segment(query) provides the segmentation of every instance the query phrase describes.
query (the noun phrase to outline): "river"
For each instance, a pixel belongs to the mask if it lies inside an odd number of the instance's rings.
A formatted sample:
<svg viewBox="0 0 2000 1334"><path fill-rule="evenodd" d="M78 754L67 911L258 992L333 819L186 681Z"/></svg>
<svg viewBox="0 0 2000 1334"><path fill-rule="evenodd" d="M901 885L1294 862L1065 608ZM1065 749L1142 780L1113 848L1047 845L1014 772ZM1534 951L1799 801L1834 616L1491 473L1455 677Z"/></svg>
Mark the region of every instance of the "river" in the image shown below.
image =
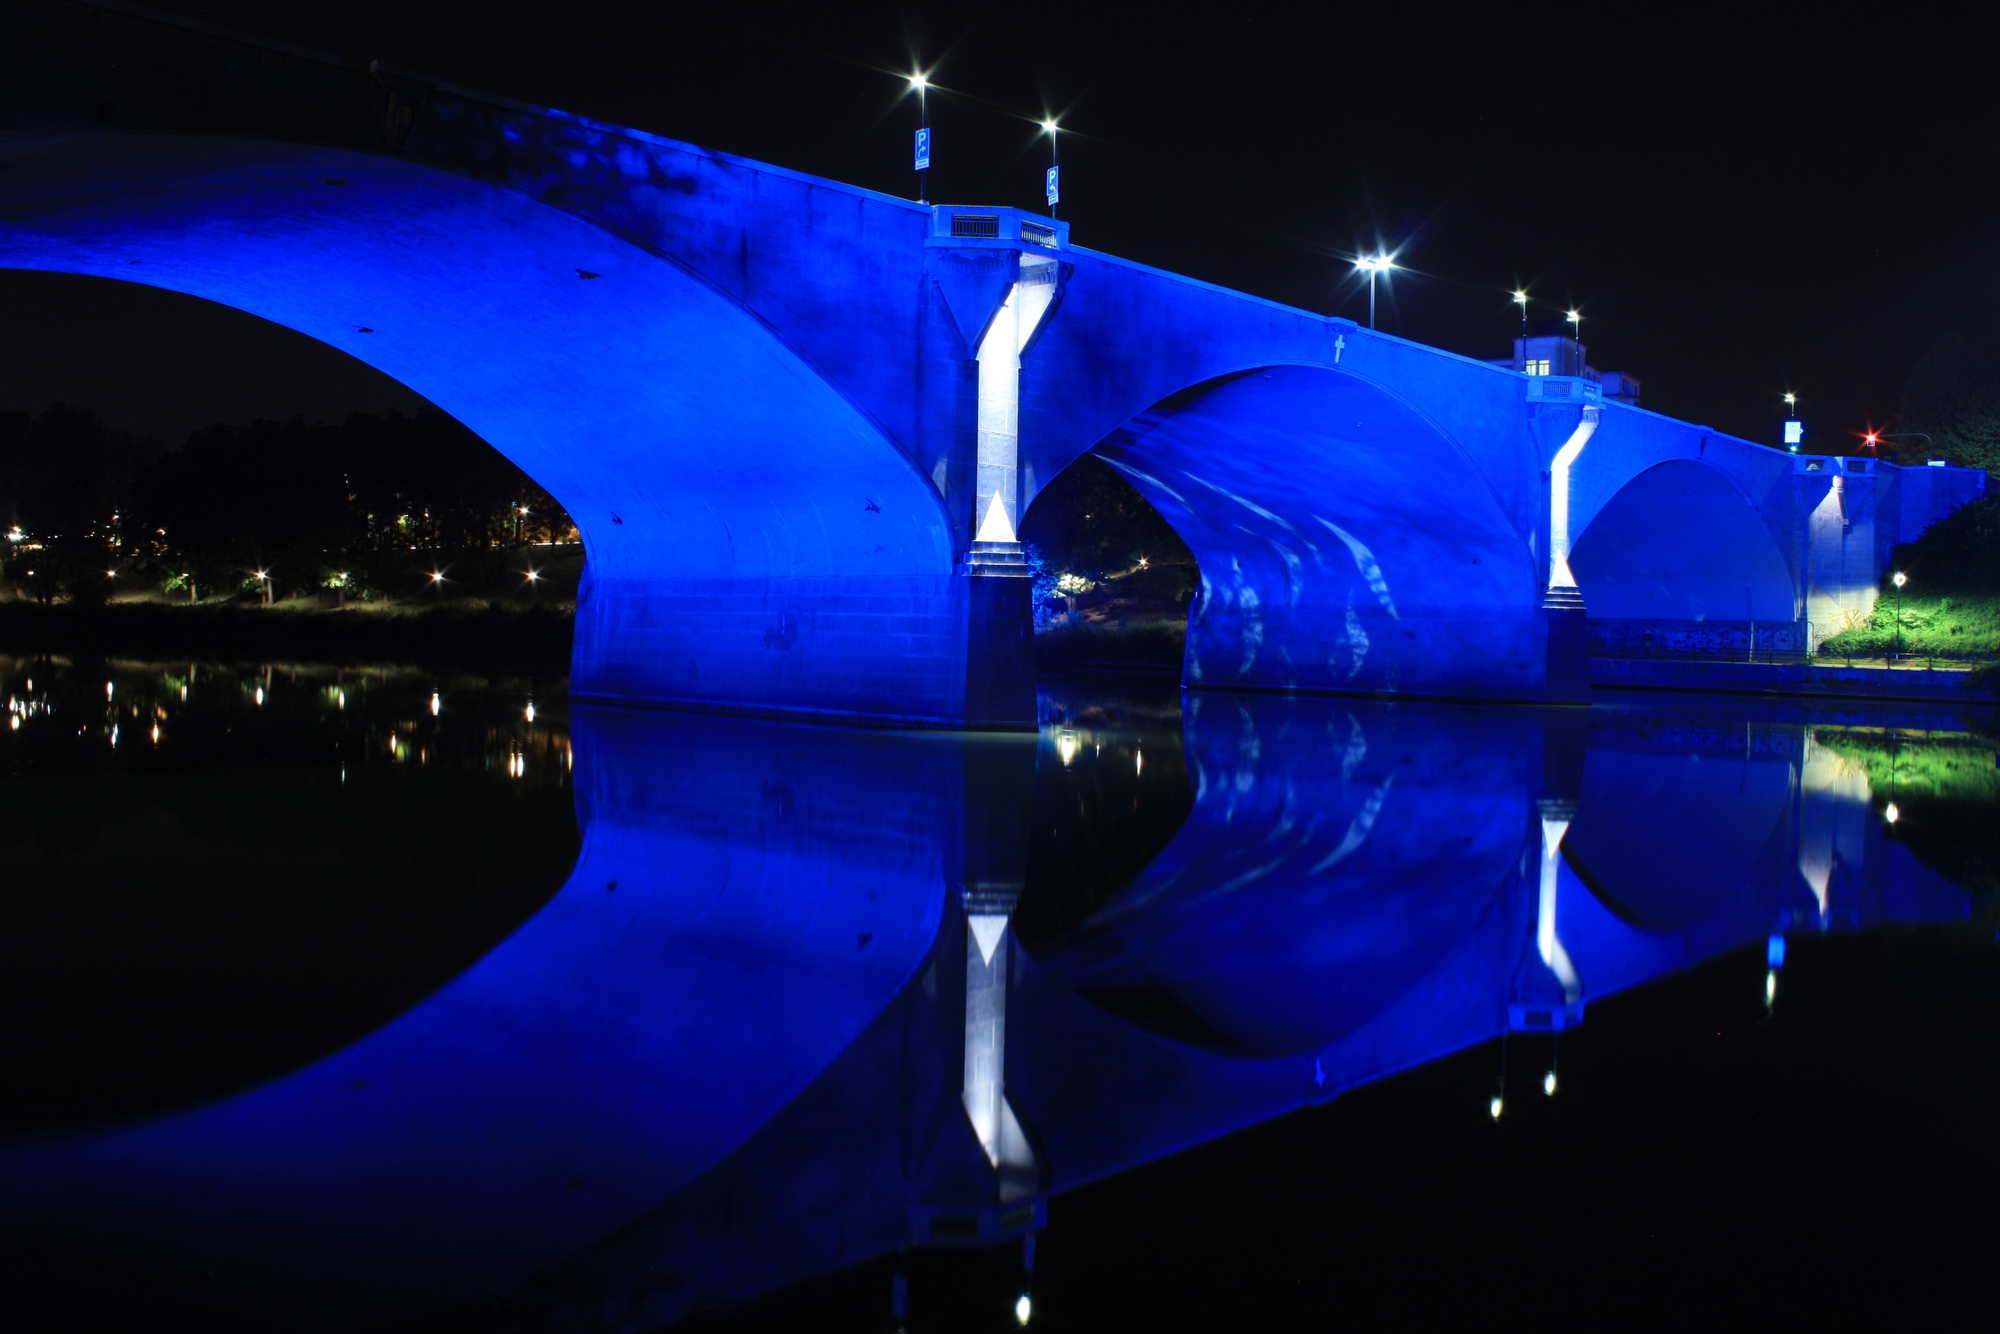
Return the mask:
<svg viewBox="0 0 2000 1334"><path fill-rule="evenodd" d="M0 657L9 707L0 807L4 1101L0 1101L0 1268L24 1328L389 1329L895 1329L1320 1327L1335 1318L1619 1318L1744 1306L1948 1302L1985 1262L2000 1098L1994 720L1964 708L1610 693L1585 710L1188 693L1148 677L1043 684L1038 734L945 736L569 704L562 681L406 669Z"/></svg>

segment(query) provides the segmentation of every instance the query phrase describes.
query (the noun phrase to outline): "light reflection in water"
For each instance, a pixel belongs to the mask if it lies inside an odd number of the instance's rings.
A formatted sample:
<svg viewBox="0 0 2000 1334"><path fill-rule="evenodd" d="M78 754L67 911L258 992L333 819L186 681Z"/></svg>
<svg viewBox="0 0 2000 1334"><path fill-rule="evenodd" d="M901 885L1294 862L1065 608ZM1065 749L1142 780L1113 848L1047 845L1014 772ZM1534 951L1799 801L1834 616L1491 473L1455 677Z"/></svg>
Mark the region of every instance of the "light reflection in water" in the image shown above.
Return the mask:
<svg viewBox="0 0 2000 1334"><path fill-rule="evenodd" d="M584 849L560 894L478 963L402 1016L308 1067L199 1110L0 1152L13 1212L81 1245L106 1217L133 1219L124 1241L169 1266L195 1254L242 1256L243 1282L188 1295L191 1312L227 1323L307 1292L339 1291L335 1323L364 1323L539 1274L545 1298L663 1321L910 1245L993 1244L1041 1229L1049 1196L1508 1033L1555 1033L1583 1022L1591 1003L1722 952L1766 942L1765 1004L1775 1004L1786 933L1963 917L1968 898L1872 818L1879 733L1681 706L1590 715L1217 695L1139 702L1077 689L1048 695L1040 740L867 733L668 713L575 712L569 733L507 731L535 720L518 695L483 745L507 779L574 770ZM400 762L438 746L439 691L421 716L393 717L340 763ZM1903 726L1897 747L1981 745ZM32 685L11 715L40 725Z"/></svg>

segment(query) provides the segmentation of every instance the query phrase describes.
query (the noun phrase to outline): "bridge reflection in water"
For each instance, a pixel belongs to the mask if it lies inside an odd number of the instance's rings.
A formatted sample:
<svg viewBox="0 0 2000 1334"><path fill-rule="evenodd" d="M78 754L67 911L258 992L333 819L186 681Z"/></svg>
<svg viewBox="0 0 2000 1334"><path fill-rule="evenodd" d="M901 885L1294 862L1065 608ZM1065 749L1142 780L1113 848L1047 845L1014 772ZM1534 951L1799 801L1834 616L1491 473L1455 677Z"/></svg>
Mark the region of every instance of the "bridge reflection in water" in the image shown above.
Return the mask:
<svg viewBox="0 0 2000 1334"><path fill-rule="evenodd" d="M1033 1236L1051 1196L1509 1032L1561 1032L1601 997L1781 933L1965 916L1968 897L1886 838L1865 760L1846 757L1835 734L1753 704L1659 700L1640 711L1483 709L1261 696L1136 700L1074 689L1044 694L1040 737L849 731L690 715L578 710L572 735L584 849L563 892L501 947L413 1011L330 1059L219 1104L107 1133L0 1150L4 1221L23 1273L72 1274L79 1255L117 1254L146 1274L101 1299L210 1328L351 1328L510 1287L579 1328L642 1329L912 1245L987 1244Z"/></svg>

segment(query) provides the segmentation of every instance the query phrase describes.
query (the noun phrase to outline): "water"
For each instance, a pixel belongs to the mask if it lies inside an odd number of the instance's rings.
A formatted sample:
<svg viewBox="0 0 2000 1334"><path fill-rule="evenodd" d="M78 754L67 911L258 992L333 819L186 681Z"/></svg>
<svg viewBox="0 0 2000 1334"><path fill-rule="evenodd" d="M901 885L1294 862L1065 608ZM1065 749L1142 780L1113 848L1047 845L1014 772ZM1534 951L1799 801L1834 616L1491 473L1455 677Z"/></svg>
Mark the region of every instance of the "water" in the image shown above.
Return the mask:
<svg viewBox="0 0 2000 1334"><path fill-rule="evenodd" d="M566 707L560 683L332 668L0 660L10 700L0 838L5 864L0 1211L11 1302L46 1327L527 1329L896 1328L923 1330L1015 1329L1021 1295L1040 1329L1324 1324L1341 1312L1526 1319L1561 1310L1705 1310L1735 1291L1821 1276L1785 1304L1945 1303L1986 1252L2000 1076L1994 739L1959 712L1635 695L1582 712L1180 694L1144 681L1045 687L1040 735L967 737L805 728L757 720Z"/></svg>

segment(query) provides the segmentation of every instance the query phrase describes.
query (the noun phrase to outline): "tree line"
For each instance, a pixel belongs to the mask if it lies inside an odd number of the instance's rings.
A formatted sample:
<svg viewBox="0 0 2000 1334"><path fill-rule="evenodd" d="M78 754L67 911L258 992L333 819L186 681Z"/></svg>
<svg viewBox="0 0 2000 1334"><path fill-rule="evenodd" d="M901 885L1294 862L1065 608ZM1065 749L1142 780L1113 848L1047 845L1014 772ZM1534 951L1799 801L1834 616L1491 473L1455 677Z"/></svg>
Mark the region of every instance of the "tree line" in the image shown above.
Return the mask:
<svg viewBox="0 0 2000 1334"><path fill-rule="evenodd" d="M195 431L178 448L115 428L84 408L58 403L39 415L0 412L0 522L6 523L6 580L33 598L101 600L121 581L138 581L204 598L251 588L268 594L343 586L362 592L383 571L408 565L411 550L460 551L577 540L570 518L546 491L480 438L441 410L352 416L338 424L262 421Z"/></svg>
<svg viewBox="0 0 2000 1334"><path fill-rule="evenodd" d="M1941 457L1961 466L1983 469L2000 476L2000 361L1981 356L1965 338L1949 333L1918 361L1903 389L1894 431L1898 436L1928 435L1930 444L1905 454L1912 457Z"/></svg>

